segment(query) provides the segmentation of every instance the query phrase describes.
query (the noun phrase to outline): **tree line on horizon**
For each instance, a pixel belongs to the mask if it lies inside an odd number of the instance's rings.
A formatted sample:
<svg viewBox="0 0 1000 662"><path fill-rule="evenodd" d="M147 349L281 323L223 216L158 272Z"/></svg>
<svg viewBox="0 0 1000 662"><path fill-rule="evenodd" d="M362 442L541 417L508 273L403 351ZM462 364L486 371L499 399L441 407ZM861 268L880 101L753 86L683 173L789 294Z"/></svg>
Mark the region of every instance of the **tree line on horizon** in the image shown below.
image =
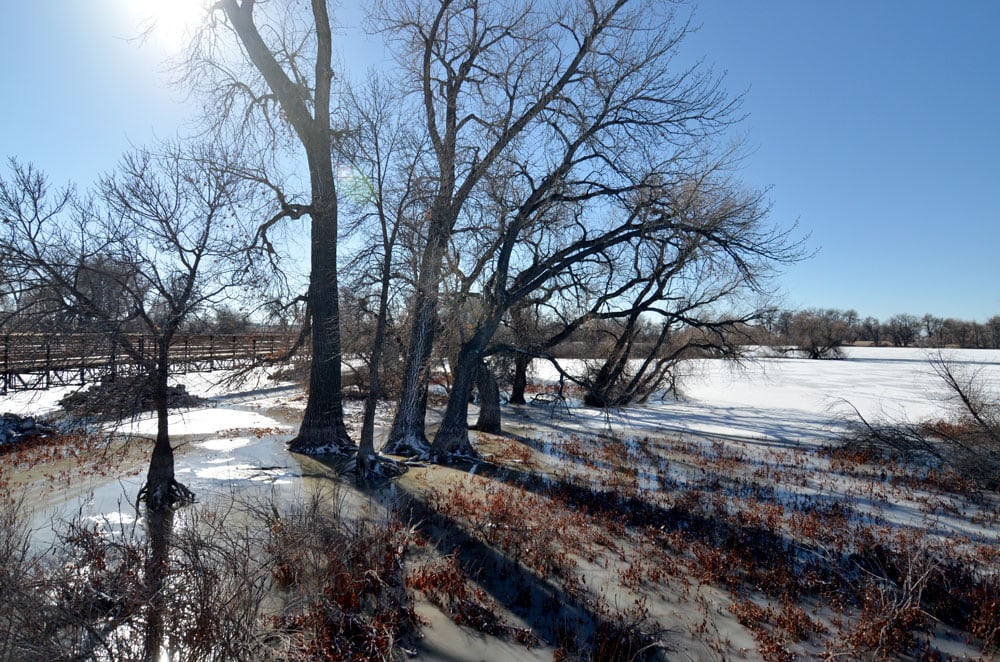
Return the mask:
<svg viewBox="0 0 1000 662"><path fill-rule="evenodd" d="M864 344L874 346L985 349L1000 349L1000 315L993 316L984 322L939 317L929 313L919 317L911 314L897 314L881 320L871 316L862 318L853 310L811 308L797 311L786 310L776 311L762 318L757 339L761 344L797 346L811 358L837 358L843 345Z"/></svg>

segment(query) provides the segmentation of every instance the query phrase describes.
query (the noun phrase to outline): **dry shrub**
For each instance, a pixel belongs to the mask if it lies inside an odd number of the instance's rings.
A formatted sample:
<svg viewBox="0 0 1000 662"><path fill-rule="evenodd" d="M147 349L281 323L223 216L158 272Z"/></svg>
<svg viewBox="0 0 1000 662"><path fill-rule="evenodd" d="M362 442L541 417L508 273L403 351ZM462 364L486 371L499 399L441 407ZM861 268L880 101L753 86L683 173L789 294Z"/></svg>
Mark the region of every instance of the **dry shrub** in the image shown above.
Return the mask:
<svg viewBox="0 0 1000 662"><path fill-rule="evenodd" d="M454 623L470 627L484 633L496 636L508 636L526 646L537 645L538 639L530 629L518 628L510 625L499 615L497 606L481 588L475 587L468 581L457 554L453 553L441 559L418 566L408 574L406 581L408 587L421 592L451 618Z"/></svg>
<svg viewBox="0 0 1000 662"><path fill-rule="evenodd" d="M864 452L873 450L890 457L926 463L954 471L975 481L978 486L992 490L1000 489L1000 400L989 391L977 372L967 372L941 355L931 359L931 366L944 384L955 407L953 420L928 422L918 425L902 422L872 424L857 412L859 422L845 442L846 447Z"/></svg>
<svg viewBox="0 0 1000 662"><path fill-rule="evenodd" d="M633 662L638 660L671 659L666 653L671 649L661 637L662 632L651 619L644 597L627 609L611 608L603 598L599 597L594 602L595 621L592 628L581 628L579 623L574 624L566 623L556 631L556 647L553 657L556 662L581 662L586 661Z"/></svg>
<svg viewBox="0 0 1000 662"><path fill-rule="evenodd" d="M107 377L87 389L74 392L61 399L59 404L71 415L78 418L94 418L98 420L119 420L126 419L141 413L155 410L152 378L146 375ZM177 409L204 406L209 402L205 399L188 393L183 385L175 385L168 388L167 399L169 409Z"/></svg>
<svg viewBox="0 0 1000 662"><path fill-rule="evenodd" d="M148 549L144 528L138 524L110 526L79 519L67 524L51 549L30 553L24 515L18 503L0 498L0 659L143 659L143 637L152 619L150 605L155 604L164 629L163 647L175 660L388 660L406 657L399 643L417 625L406 594L402 561L412 533L393 516L374 524L361 524L341 517L339 501L326 494L282 513L271 502L233 505L224 511L188 509L175 514L185 520L172 532L167 575L155 603L150 598L146 584ZM294 567L293 579L278 587L283 567Z"/></svg>
<svg viewBox="0 0 1000 662"><path fill-rule="evenodd" d="M270 533L267 546L276 580L285 584L280 614L273 616L271 622L279 631L292 638L292 657L325 660L385 660L402 658L401 641L415 629L417 622L406 593L403 557L412 539L413 531L391 514L382 522L348 520L343 517L338 499L318 496L284 516L265 514L261 521Z"/></svg>
<svg viewBox="0 0 1000 662"><path fill-rule="evenodd" d="M44 612L40 608L43 604L40 593L33 589L38 574L37 559L31 552L29 546L29 532L24 512L23 499L11 495L7 490L0 490L0 597L0 659L9 660L29 657L36 651L31 641L31 635L35 630L33 624L38 616Z"/></svg>

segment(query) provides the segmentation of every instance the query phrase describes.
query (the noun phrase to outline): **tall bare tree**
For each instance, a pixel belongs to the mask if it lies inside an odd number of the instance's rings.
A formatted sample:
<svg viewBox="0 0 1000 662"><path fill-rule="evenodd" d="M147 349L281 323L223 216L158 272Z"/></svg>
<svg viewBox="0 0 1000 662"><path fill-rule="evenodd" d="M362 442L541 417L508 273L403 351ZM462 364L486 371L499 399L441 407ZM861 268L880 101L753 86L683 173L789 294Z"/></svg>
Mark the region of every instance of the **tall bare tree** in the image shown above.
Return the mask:
<svg viewBox="0 0 1000 662"><path fill-rule="evenodd" d="M727 334L759 316L764 308L737 301L737 297L755 301L766 292L766 277L779 265L799 258L799 246L789 238L788 232L765 223L767 209L758 193L744 192L727 180L704 176L681 186L639 186L633 194L612 198L627 204L616 213L604 204L598 217L609 216L610 220L584 222L586 208L574 205L573 224L560 228L557 239L546 224L536 222L504 240L488 259L496 258L495 265L483 269L485 312L463 346L455 368L452 394L432 450L436 456L471 453L466 426L467 393L501 317L515 304L552 281L569 277L574 287L564 286L563 291L587 301L572 327L591 319L618 320L624 325L589 389L594 395L591 405L620 405L643 397L659 386L671 362L688 348L700 346L728 350ZM650 315L662 318L660 331L648 355L635 354L634 336ZM513 253L513 242L536 247L530 259L503 259ZM671 342L676 331L697 330L677 346ZM629 373L631 358L642 358L640 367ZM725 308L732 306L738 311L726 314Z"/></svg>
<svg viewBox="0 0 1000 662"><path fill-rule="evenodd" d="M444 258L452 239L483 225L476 208L504 178L511 181L501 234L488 233L474 257L496 250L501 270L505 261L517 262L516 244L542 224L583 227L594 216L570 213L542 213L547 206L580 204L597 197L623 195L654 180L671 181L704 153L704 139L732 120L735 103L720 92L717 78L702 70L675 66L676 49L688 28L664 3L625 0L543 4L437 0L385 2L375 20L397 48L398 58L423 109L421 119L434 151L427 167L437 187L425 224L425 241L412 309L412 324L403 391L390 439L391 450L426 454L430 450L423 428L426 381ZM474 362L491 330L484 327L467 360ZM507 307L506 283L502 281L500 307ZM566 247L550 245L552 253Z"/></svg>
<svg viewBox="0 0 1000 662"><path fill-rule="evenodd" d="M268 183L276 195L277 211L261 226L258 237L264 245L271 247L266 232L283 219L310 217L310 266L307 298L311 324L312 360L307 404L297 437L289 445L295 451L310 453L347 453L355 448L344 425L342 395L342 360L338 287L338 199L333 147L338 134L332 123L333 27L326 0L312 0L306 9L301 3L257 3L252 0L221 0L212 5L212 20L195 38L185 65L187 83L205 94L210 122L236 132L229 137L242 143L260 144L264 154L290 142L299 147L308 168L308 190L302 203L286 189L282 180L264 167L253 172L244 167L244 174Z"/></svg>
<svg viewBox="0 0 1000 662"><path fill-rule="evenodd" d="M365 402L357 461L357 476L362 480L397 473L398 466L377 455L374 444L376 404L383 394L381 376L382 360L388 332L391 299L401 280L396 274L396 266L407 247L401 239L407 237L414 218L422 214L425 206L420 194L418 168L423 147L409 127L406 107L401 105L394 89L372 72L362 87L347 90L343 121L348 130L337 154L342 163L345 194L344 212L348 217L347 230L359 238L361 246L347 266L347 272L354 274L359 293L374 289L374 327L368 350L368 392Z"/></svg>

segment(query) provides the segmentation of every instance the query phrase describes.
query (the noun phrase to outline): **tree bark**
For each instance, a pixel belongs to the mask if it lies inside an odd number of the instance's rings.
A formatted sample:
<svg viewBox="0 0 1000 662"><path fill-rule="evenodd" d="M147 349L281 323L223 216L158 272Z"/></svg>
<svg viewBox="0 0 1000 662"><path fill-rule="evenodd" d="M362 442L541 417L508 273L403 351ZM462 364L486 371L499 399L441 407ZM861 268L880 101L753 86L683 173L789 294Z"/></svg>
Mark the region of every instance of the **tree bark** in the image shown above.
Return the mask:
<svg viewBox="0 0 1000 662"><path fill-rule="evenodd" d="M445 414L430 450L431 457L438 462L446 462L459 456L474 457L478 454L470 443L468 432L468 407L471 393L476 381L477 373L481 364L481 351L466 344L462 349L457 362L452 371L453 383Z"/></svg>
<svg viewBox="0 0 1000 662"><path fill-rule="evenodd" d="M326 209L313 209L311 229L312 238L310 287L309 294L312 313L312 359L308 400L298 435L289 444L290 451L312 454L345 454L355 449L345 426L343 416L339 303L337 288L337 260L336 253L337 233L336 200L331 191L324 196L314 196L324 200ZM314 183L314 187L324 191L322 184ZM332 168L329 176L332 183Z"/></svg>
<svg viewBox="0 0 1000 662"><path fill-rule="evenodd" d="M312 359L308 400L298 435L288 446L292 451L311 454L330 453L342 454L353 450L353 444L347 432L343 417L339 304L337 293L336 226L336 211L331 216L314 211L312 222L312 271L310 281L310 301L312 312Z"/></svg>
<svg viewBox="0 0 1000 662"><path fill-rule="evenodd" d="M526 403L525 396L525 392L527 384L526 374L527 368L531 361L531 357L521 352L516 352L514 358L514 373L513 377L511 395L508 401L511 404L515 404L522 405Z"/></svg>
<svg viewBox="0 0 1000 662"><path fill-rule="evenodd" d="M479 393L480 404L479 415L475 426L478 431L494 434L501 433L501 416L499 387L490 367L483 361L477 370L476 381L476 387Z"/></svg>
<svg viewBox="0 0 1000 662"><path fill-rule="evenodd" d="M325 0L315 0L311 3L316 33L316 55L312 108L303 97L303 86L290 79L266 44L253 20L254 3L225 0L219 4L231 22L250 59L278 100L284 114L305 150L310 175L311 261L309 296L312 318L312 360L309 395L298 436L289 443L290 450L313 454L350 452L354 448L343 421L337 253L338 225L337 195L331 148L330 93L332 78L332 32Z"/></svg>
<svg viewBox="0 0 1000 662"><path fill-rule="evenodd" d="M399 400L391 431L384 450L392 454L426 456L430 451L431 447L426 436L425 427L429 365L437 320L437 297L438 283L436 250L429 244L423 254L418 287L414 295L413 316Z"/></svg>
<svg viewBox="0 0 1000 662"><path fill-rule="evenodd" d="M159 511L168 510L178 504L194 502L193 492L175 480L174 463L174 456L169 437L168 414L169 338L160 338L157 343L157 363L149 376L152 381L153 400L157 415L157 434L144 487L140 491L139 499L145 501L148 511Z"/></svg>
<svg viewBox="0 0 1000 662"><path fill-rule="evenodd" d="M378 473L379 463L374 446L374 422L377 403L381 395L380 370L386 333L391 265L392 260L390 247L386 245L382 266L382 273L375 333L371 350L369 370L369 380L370 386L364 409L362 427L359 443L357 466L357 474L359 481L373 477Z"/></svg>
<svg viewBox="0 0 1000 662"><path fill-rule="evenodd" d="M494 315L480 326L472 337L462 345L458 358L452 369L453 385L442 423L431 447L431 456L437 461L445 462L454 457L475 457L477 453L469 441L468 428L468 406L473 387L476 383L481 366L484 349L499 325L499 315Z"/></svg>

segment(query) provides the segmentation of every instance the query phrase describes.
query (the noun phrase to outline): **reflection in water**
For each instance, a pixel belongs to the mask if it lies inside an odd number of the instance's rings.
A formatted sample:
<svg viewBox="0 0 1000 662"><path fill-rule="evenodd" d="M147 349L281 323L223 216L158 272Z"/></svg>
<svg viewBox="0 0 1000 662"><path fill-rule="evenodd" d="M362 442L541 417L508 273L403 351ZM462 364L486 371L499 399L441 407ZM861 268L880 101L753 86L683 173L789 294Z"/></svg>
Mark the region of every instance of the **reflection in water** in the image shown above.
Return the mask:
<svg viewBox="0 0 1000 662"><path fill-rule="evenodd" d="M146 612L146 623L143 648L145 661L153 662L161 659L165 639L164 622L164 614L167 598L165 588L166 581L169 571L169 549L174 517L172 508L155 509L147 509L146 515L147 537L148 544L145 568Z"/></svg>

